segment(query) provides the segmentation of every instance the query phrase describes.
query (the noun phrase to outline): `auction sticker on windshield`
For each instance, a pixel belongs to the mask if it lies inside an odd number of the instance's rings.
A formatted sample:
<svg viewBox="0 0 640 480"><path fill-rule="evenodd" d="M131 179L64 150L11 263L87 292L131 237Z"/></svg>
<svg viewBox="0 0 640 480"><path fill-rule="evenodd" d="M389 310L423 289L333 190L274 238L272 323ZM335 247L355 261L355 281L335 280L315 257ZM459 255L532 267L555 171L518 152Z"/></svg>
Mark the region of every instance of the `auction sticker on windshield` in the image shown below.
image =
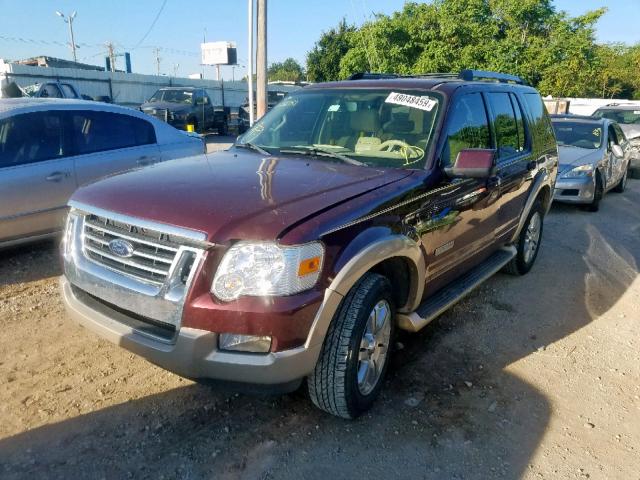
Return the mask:
<svg viewBox="0 0 640 480"><path fill-rule="evenodd" d="M385 103L389 103L399 105L415 108L427 111L431 111L437 104L437 100L427 96L420 96L410 95L402 93L393 92L386 98Z"/></svg>

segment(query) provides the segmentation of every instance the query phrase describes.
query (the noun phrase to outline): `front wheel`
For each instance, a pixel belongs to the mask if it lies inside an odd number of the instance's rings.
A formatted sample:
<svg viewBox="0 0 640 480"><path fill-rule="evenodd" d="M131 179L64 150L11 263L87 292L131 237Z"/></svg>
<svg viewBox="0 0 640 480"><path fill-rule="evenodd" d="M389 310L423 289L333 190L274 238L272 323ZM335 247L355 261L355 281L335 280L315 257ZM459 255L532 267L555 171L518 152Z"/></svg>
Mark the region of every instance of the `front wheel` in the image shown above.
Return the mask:
<svg viewBox="0 0 640 480"><path fill-rule="evenodd" d="M541 202L538 200L529 213L522 230L518 238L516 245L517 252L514 258L505 266L504 270L508 273L515 275L524 275L530 271L538 255L543 229L544 209Z"/></svg>
<svg viewBox="0 0 640 480"><path fill-rule="evenodd" d="M593 212L597 212L599 209L600 203L604 195L604 184L600 174L597 171L595 175L594 186L594 196L592 201L587 207L588 211Z"/></svg>
<svg viewBox="0 0 640 480"><path fill-rule="evenodd" d="M394 305L389 281L385 276L369 272L353 287L344 299L329 328L317 363L314 370L308 379L309 394L314 404L324 411L343 418L352 419L369 409L379 394L388 365L391 343L394 331Z"/></svg>
<svg viewBox="0 0 640 480"><path fill-rule="evenodd" d="M627 183L629 171L629 167L627 167L622 177L619 182L613 189L614 192L618 193L622 193L625 191Z"/></svg>

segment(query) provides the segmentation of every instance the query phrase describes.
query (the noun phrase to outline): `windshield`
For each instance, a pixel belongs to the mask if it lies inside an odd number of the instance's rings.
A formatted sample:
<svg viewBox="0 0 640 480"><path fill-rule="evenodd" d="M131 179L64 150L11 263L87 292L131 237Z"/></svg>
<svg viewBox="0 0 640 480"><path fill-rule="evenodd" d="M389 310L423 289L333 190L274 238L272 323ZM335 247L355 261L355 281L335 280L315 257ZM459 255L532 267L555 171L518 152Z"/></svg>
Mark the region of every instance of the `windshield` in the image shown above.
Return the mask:
<svg viewBox="0 0 640 480"><path fill-rule="evenodd" d="M599 109L592 115L597 118L606 118L615 121L620 124L636 124L640 125L640 107L635 107L635 109L630 109L626 110L620 109Z"/></svg>
<svg viewBox="0 0 640 480"><path fill-rule="evenodd" d="M159 90L150 98L149 102L159 102L161 101L173 103L192 104L193 91L179 90Z"/></svg>
<svg viewBox="0 0 640 480"><path fill-rule="evenodd" d="M304 91L293 93L279 103L238 140L238 145L247 144L256 146L271 153L286 154L306 153L321 156L323 160L344 162L376 167L423 168L432 138L435 122L441 99L438 93L361 89L348 88Z"/></svg>
<svg viewBox="0 0 640 480"><path fill-rule="evenodd" d="M589 149L596 149L600 148L602 141L602 129L601 125L594 123L578 122L552 121L557 140L558 145L567 146L571 146Z"/></svg>

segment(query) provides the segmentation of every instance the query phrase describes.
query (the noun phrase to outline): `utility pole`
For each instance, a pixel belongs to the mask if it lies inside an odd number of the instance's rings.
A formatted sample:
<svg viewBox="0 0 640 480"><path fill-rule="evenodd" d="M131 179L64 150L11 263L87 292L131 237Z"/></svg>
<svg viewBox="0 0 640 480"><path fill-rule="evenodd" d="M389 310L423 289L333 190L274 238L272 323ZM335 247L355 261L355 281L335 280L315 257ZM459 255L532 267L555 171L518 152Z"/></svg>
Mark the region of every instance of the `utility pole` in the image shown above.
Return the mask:
<svg viewBox="0 0 640 480"><path fill-rule="evenodd" d="M248 0L248 56L247 73L248 93L250 126L252 126L254 122L254 97L253 76L254 54L254 47L253 43L254 31L254 19L253 10L254 0Z"/></svg>
<svg viewBox="0 0 640 480"><path fill-rule="evenodd" d="M116 60L115 49L113 43L109 42L106 45L106 46L108 50L108 54L110 62L110 68L111 72L115 72L116 70L115 62Z"/></svg>
<svg viewBox="0 0 640 480"><path fill-rule="evenodd" d="M257 0L257 47L256 64L257 84L256 88L257 96L257 118L261 118L267 111L267 0Z"/></svg>
<svg viewBox="0 0 640 480"><path fill-rule="evenodd" d="M157 75L160 76L160 63L161 59L159 55L160 49L159 47L155 47L154 49L156 65L157 67Z"/></svg>
<svg viewBox="0 0 640 480"><path fill-rule="evenodd" d="M71 42L70 45L72 50L73 58L74 62L77 62L76 47L74 38L73 25L73 21L76 16L77 12L73 10L72 14L67 17L60 11L55 11L56 15L57 15L63 19L63 21L69 25L70 38Z"/></svg>

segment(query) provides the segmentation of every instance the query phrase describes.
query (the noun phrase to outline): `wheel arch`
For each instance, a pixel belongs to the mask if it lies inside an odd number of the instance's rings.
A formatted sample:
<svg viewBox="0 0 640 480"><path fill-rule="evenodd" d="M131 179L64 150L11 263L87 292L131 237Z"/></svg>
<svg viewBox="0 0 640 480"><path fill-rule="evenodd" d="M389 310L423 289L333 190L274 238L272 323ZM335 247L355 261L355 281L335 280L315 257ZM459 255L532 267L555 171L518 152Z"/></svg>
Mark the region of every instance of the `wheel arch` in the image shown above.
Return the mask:
<svg viewBox="0 0 640 480"><path fill-rule="evenodd" d="M546 170L541 170L533 179L531 189L521 213L519 223L511 239L511 243L517 241L523 228L530 211L538 200L542 200L545 214L547 213L551 206L553 198L553 188L554 182L550 173Z"/></svg>
<svg viewBox="0 0 640 480"><path fill-rule="evenodd" d="M399 312L413 311L420 302L424 289L426 271L424 257L420 243L403 234L386 234L356 249L346 249L336 263L337 272L326 289L323 301L313 323L306 343L307 347L322 344L331 322L346 295L367 272L379 273L388 277L393 287L394 301Z"/></svg>
<svg viewBox="0 0 640 480"><path fill-rule="evenodd" d="M423 291L426 270L422 250L419 243L405 235L397 234L379 238L351 254L347 254L349 258L342 265L328 288L343 296L368 272L380 273L388 278L394 286L394 296L398 309L402 311L413 308L419 301ZM405 290L398 295L395 290ZM397 288L395 282L399 282Z"/></svg>

